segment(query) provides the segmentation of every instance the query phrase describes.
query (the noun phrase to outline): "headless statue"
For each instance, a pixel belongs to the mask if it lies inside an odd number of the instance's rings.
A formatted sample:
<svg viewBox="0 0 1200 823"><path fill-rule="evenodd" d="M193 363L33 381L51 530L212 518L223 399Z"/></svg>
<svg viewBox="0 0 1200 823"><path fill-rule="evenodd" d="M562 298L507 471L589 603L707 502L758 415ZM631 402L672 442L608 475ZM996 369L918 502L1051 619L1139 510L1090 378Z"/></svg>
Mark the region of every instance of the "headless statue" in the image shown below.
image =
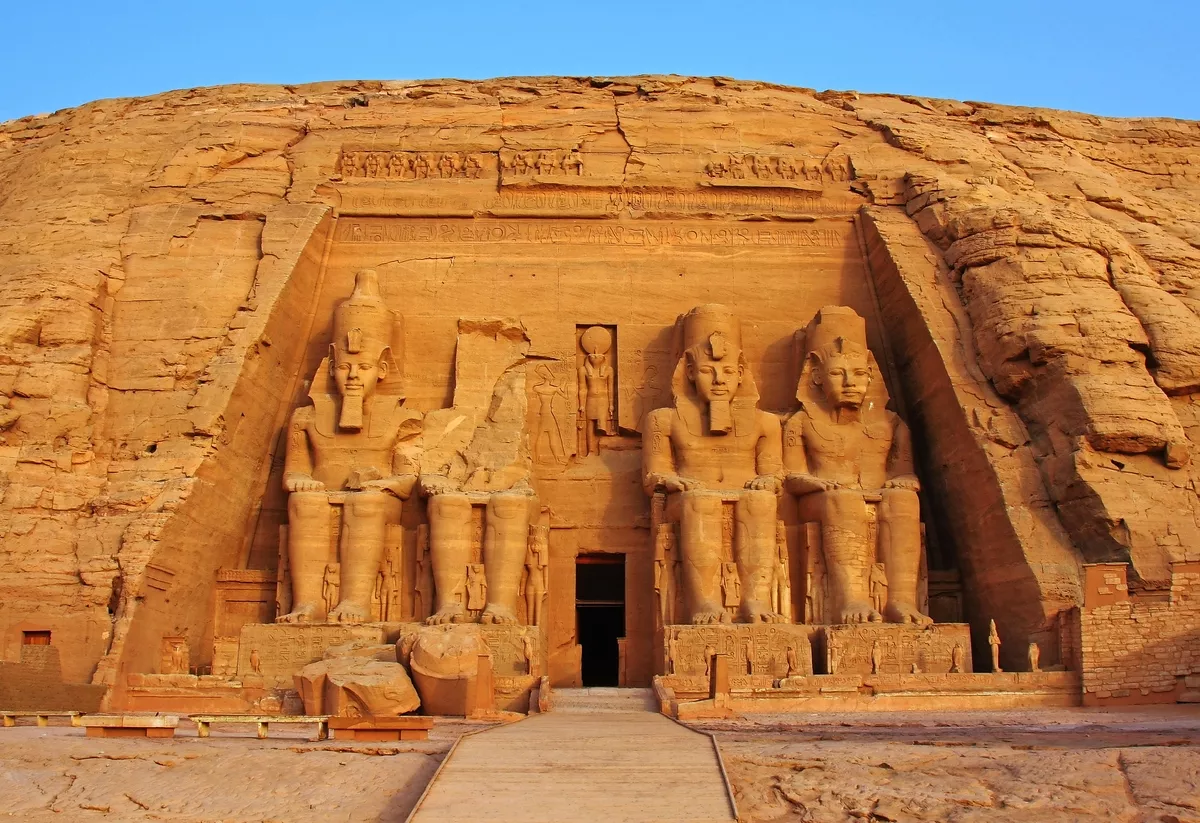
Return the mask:
<svg viewBox="0 0 1200 823"><path fill-rule="evenodd" d="M758 390L746 366L741 343L740 324L725 307L711 304L698 307L679 319L683 351L672 380L675 407L651 410L643 427L643 480L646 493L664 492L667 496L666 518L679 521L686 617L691 623L706 624L728 620L722 597L722 508L726 500L733 499L735 524L733 550L741 591L739 620L746 622L781 622L786 618L771 609L775 573L777 493L781 468L780 426L776 417L757 408Z"/></svg>
<svg viewBox="0 0 1200 823"><path fill-rule="evenodd" d="M293 611L278 618L278 622L362 622L371 619L372 598L384 554L387 523L399 521L401 500L408 498L418 477L405 471L396 448L420 414L403 407L401 395L377 391L392 369L391 341L395 318L380 296L376 272L365 269L356 275L353 293L334 310L332 344L314 379L309 404L294 410L288 427L284 482L288 497L288 548L292 580ZM322 590L331 556L333 510L341 508L340 579L336 604L327 612Z"/></svg>
<svg viewBox="0 0 1200 823"><path fill-rule="evenodd" d="M908 429L898 416L882 407L887 398L881 383L873 395L870 387L877 368L866 344L865 323L853 310L845 307L822 307L805 331L806 353L797 394L802 407L787 422L784 433L784 459L787 491L797 495L802 520L819 521L833 604L832 623L889 622L923 625L933 622L918 609L918 583L921 559L919 504ZM871 570L876 561L876 547L869 542L869 504L878 504L879 560L883 564L886 589L876 586L876 594L886 598L881 610L871 602Z"/></svg>

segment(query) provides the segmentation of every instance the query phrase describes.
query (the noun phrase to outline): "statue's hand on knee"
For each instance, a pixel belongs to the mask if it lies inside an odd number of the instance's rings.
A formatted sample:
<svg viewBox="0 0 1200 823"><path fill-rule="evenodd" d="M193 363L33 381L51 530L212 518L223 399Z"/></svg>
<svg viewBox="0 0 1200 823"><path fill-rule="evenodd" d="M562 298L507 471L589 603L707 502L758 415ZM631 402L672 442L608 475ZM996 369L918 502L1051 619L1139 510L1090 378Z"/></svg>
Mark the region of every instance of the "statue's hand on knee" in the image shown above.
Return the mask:
<svg viewBox="0 0 1200 823"><path fill-rule="evenodd" d="M326 486L321 482L308 475L296 473L289 473L285 476L284 483L285 489L289 492L324 491Z"/></svg>
<svg viewBox="0 0 1200 823"><path fill-rule="evenodd" d="M817 492L831 491L841 487L838 481L819 477L805 473L789 473L785 480L785 486L790 493L799 496Z"/></svg>
<svg viewBox="0 0 1200 823"><path fill-rule="evenodd" d="M667 492L679 492L699 490L703 489L703 483L697 479L684 477L673 474L662 475L657 478L655 485L662 488Z"/></svg>
<svg viewBox="0 0 1200 823"><path fill-rule="evenodd" d="M421 493L425 496L432 496L442 494L447 494L459 491L459 486L446 476L445 475L421 475L418 482Z"/></svg>
<svg viewBox="0 0 1200 823"><path fill-rule="evenodd" d="M767 491L777 492L780 488L781 484L780 478L775 475L761 475L749 481L745 485L746 490Z"/></svg>
<svg viewBox="0 0 1200 823"><path fill-rule="evenodd" d="M915 491L919 491L920 487L919 479L912 475L903 475L887 480L884 485L885 489L899 489Z"/></svg>

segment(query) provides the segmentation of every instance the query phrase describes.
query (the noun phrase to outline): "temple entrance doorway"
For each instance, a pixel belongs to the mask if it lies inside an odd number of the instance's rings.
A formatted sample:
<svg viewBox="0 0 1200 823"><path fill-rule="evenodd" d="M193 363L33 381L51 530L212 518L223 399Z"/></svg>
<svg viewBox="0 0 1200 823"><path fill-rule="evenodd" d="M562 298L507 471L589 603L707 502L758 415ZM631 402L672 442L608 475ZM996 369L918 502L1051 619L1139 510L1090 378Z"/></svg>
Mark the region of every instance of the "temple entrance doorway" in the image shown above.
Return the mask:
<svg viewBox="0 0 1200 823"><path fill-rule="evenodd" d="M576 617L577 641L581 648L581 674L583 686L620 686L620 664L619 639L625 637L625 556L621 554L583 554L576 558Z"/></svg>

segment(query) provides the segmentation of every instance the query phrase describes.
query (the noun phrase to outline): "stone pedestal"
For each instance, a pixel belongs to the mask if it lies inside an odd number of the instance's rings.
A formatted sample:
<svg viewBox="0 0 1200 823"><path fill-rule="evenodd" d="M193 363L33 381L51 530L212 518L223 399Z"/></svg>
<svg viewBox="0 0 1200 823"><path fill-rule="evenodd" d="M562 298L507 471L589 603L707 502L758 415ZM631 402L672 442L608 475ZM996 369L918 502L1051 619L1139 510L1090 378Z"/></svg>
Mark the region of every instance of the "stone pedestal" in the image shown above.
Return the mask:
<svg viewBox="0 0 1200 823"><path fill-rule="evenodd" d="M823 630L826 673L839 675L900 674L924 673L939 674L954 672L970 673L972 669L970 630L968 624L933 624L925 627L897 624L870 623L864 624L826 626Z"/></svg>
<svg viewBox="0 0 1200 823"><path fill-rule="evenodd" d="M237 676L243 680L260 675L266 688L289 689L293 687L293 678L304 666L322 659L327 648L353 642L381 644L387 640L383 624L344 625L334 624L249 624L242 627L238 652Z"/></svg>
<svg viewBox="0 0 1200 823"><path fill-rule="evenodd" d="M728 662L730 688L743 688L761 682L769 686L772 681L791 675L795 676L812 674L812 665L810 636L814 630L812 626L785 624L716 624L712 625L674 625L666 627L663 653L666 673L678 677L708 679L712 655L725 655ZM789 668L789 648L793 653L793 663Z"/></svg>

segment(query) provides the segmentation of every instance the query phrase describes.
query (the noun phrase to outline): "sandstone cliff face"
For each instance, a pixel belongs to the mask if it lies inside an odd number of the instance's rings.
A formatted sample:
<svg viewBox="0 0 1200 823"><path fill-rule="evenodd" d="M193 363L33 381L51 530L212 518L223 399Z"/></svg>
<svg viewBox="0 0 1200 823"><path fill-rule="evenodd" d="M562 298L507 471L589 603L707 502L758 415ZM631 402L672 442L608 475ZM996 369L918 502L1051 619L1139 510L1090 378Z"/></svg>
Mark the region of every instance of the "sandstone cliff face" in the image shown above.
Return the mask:
<svg viewBox="0 0 1200 823"><path fill-rule="evenodd" d="M255 525L279 428L297 391L333 217L344 205L338 182L358 170L343 152L373 146L470 149L498 158L478 171L482 188L538 187L538 180L505 178L513 153L554 142L589 152L589 186L636 193L621 206L630 215L674 213L665 190L761 184L727 176L720 159L744 155L804 158L794 176L763 185L818 196L827 188L851 197L889 343L890 372L912 421L938 527L957 554L977 614L997 614L1018 655L1022 638L1050 630L1056 612L1079 601L1079 562L1128 559L1143 586L1167 580L1169 561L1200 559L1196 450L1200 435L1200 124L1168 120L1122 121L1069 113L937 100L835 93L711 79L633 78L315 84L301 87L233 86L98 103L0 126L0 655L14 657L22 628L53 628L68 678L110 683L121 669L147 670L162 633L187 634L203 662L215 568L245 566L256 550ZM772 217L747 207L739 218Z"/></svg>

